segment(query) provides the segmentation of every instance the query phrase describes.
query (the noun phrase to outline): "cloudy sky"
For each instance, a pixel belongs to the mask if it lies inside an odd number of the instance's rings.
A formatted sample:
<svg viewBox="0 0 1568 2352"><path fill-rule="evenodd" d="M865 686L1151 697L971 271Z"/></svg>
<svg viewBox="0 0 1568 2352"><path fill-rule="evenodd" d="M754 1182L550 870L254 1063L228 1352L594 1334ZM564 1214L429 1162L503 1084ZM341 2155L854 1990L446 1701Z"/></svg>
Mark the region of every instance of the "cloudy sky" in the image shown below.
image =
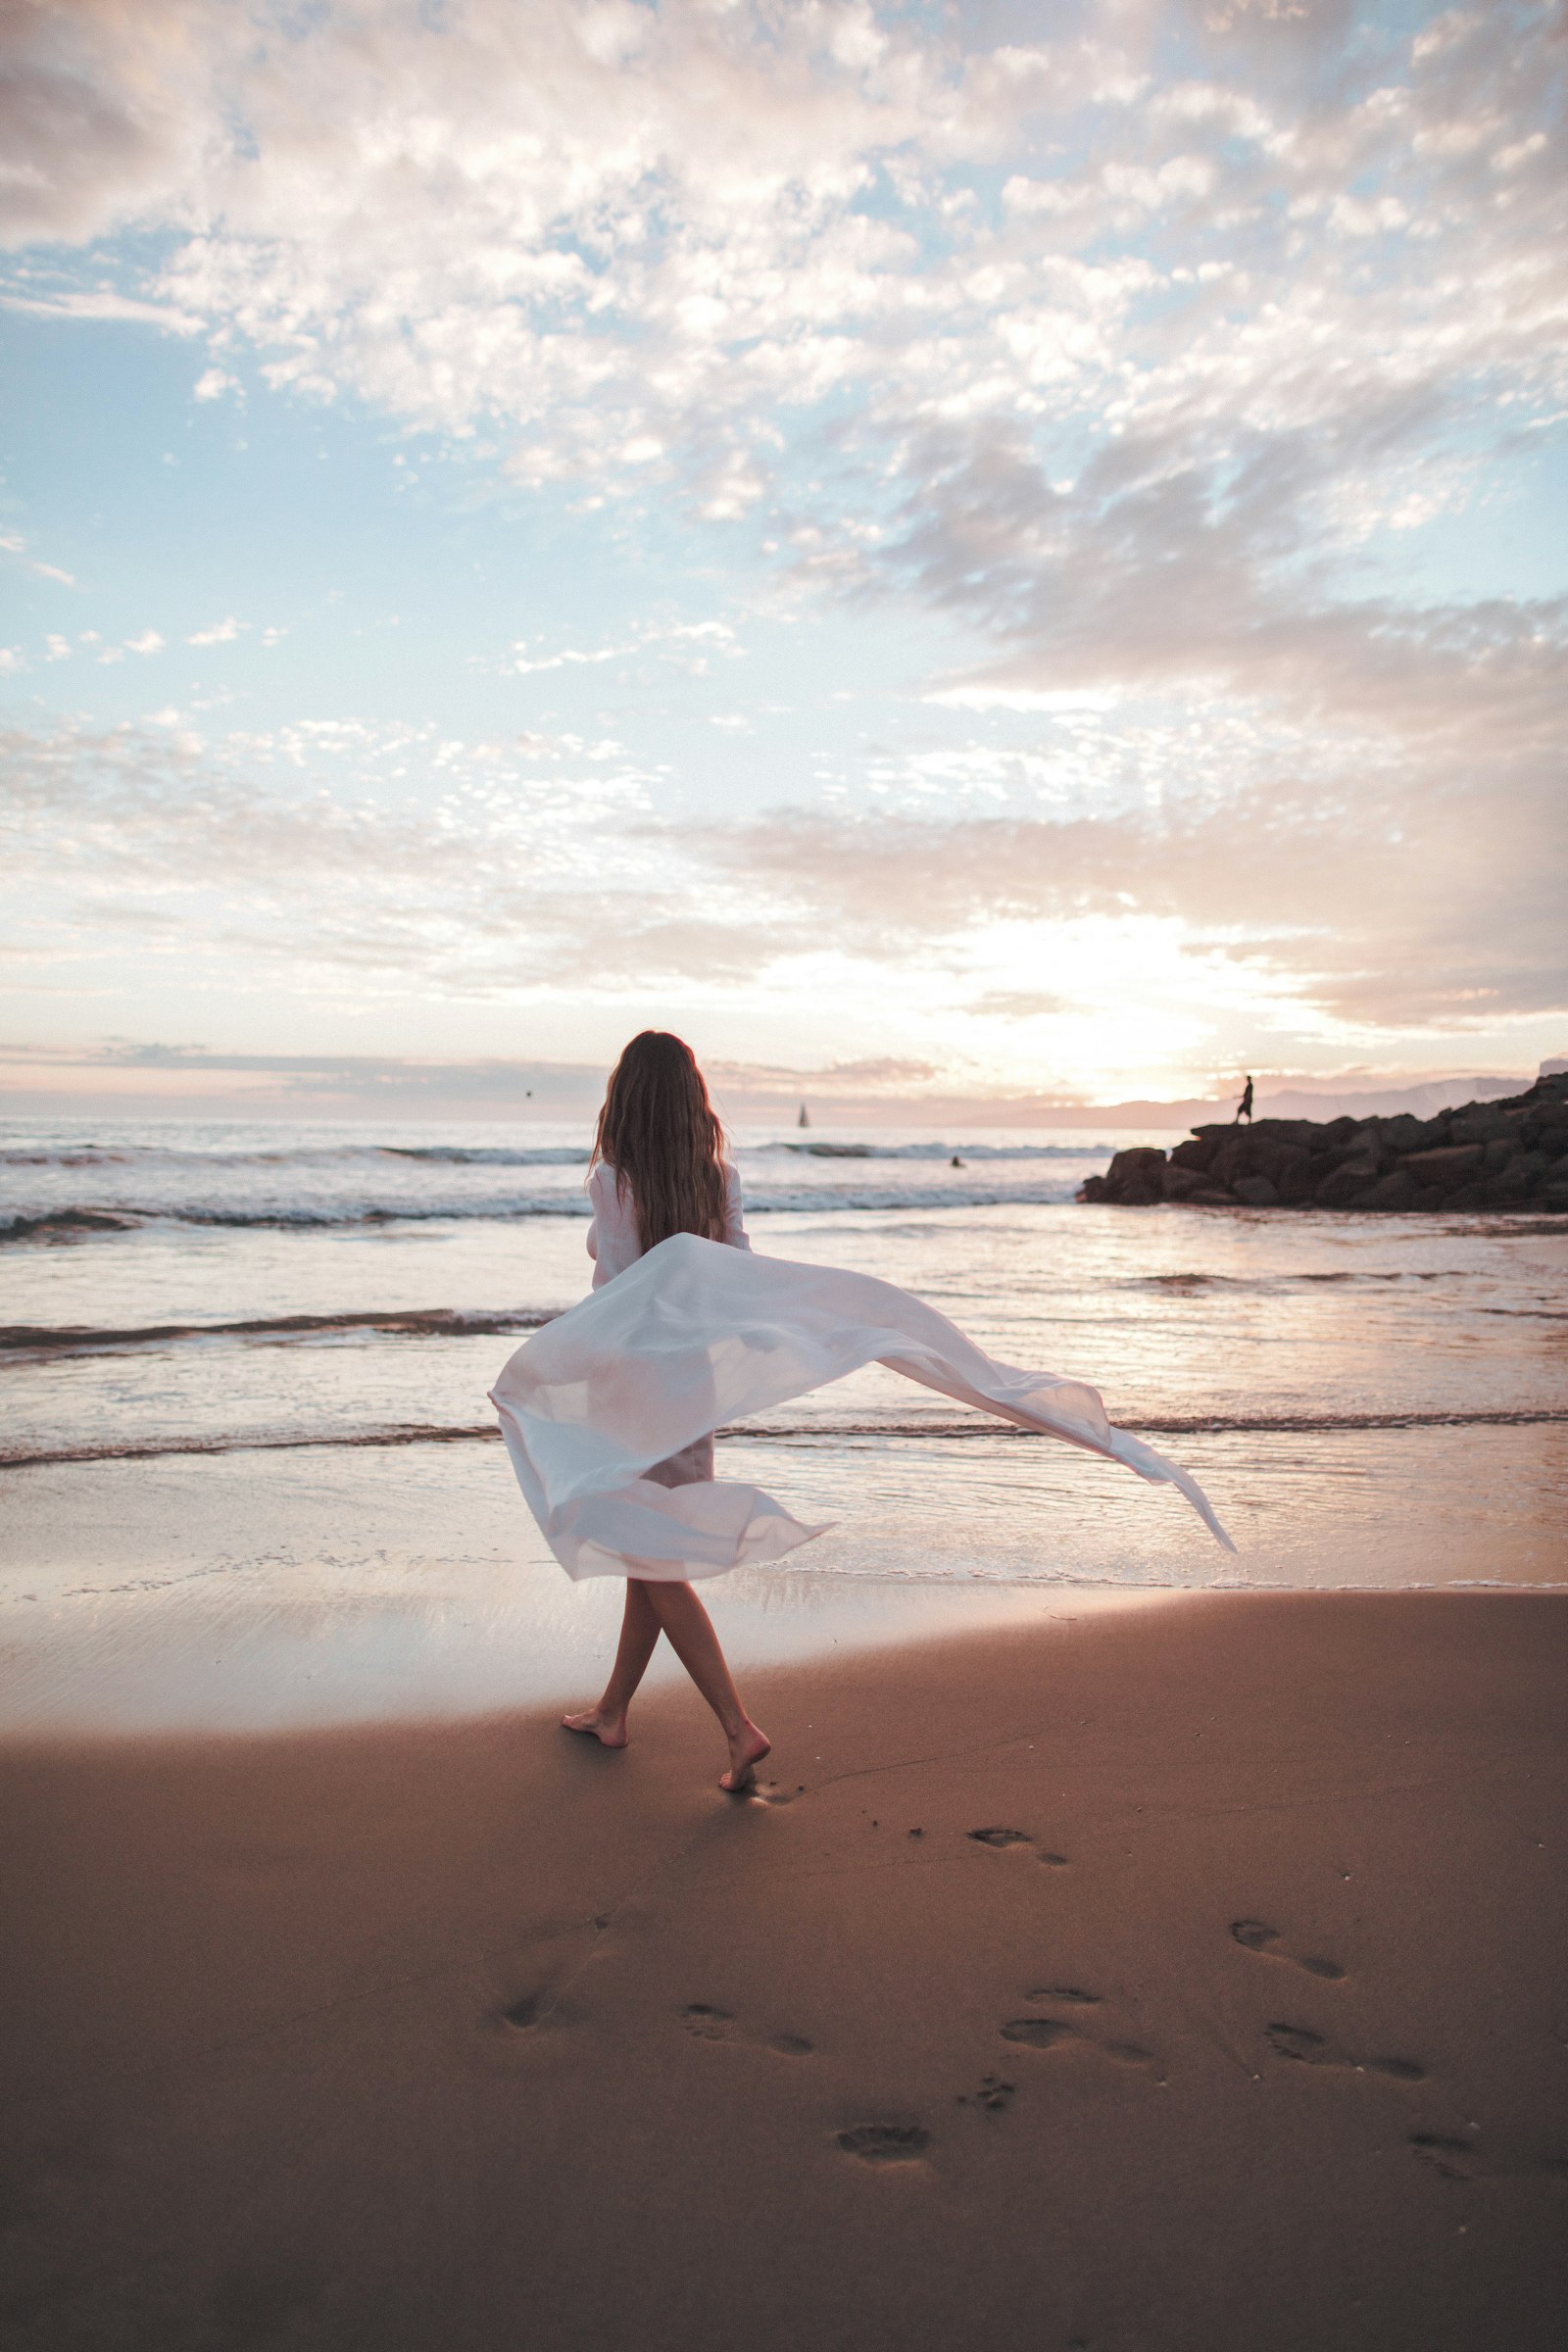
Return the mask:
<svg viewBox="0 0 1568 2352"><path fill-rule="evenodd" d="M823 1092L1010 1099L1200 1094L1241 1067L1306 1077L1527 1069L1568 1044L1564 751L1568 698L1568 206L1564 200L1565 6L1309 0L981 0L932 7L745 0L10 0L0 119L3 1029L11 1085L84 1100L115 1086L273 1088L316 1070L384 1077L408 1058L502 1104L512 1064L601 1065L634 1026L673 1024L730 1071L807 1071Z"/></svg>

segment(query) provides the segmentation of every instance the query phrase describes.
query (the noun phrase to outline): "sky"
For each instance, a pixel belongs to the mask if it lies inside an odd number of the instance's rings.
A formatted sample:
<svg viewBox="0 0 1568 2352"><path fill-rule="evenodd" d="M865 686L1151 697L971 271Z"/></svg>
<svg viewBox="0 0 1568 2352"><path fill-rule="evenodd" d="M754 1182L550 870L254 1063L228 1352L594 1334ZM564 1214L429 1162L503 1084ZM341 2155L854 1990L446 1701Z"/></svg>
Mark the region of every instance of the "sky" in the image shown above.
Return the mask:
<svg viewBox="0 0 1568 2352"><path fill-rule="evenodd" d="M646 1024L679 1028L741 1100L796 1089L841 1107L1205 1097L1244 1071L1309 1089L1534 1068L1568 1046L1568 240L1565 5L1355 6L1348 0L983 0L948 7L629 0L15 0L0 16L0 1105L513 1108L555 1104Z"/></svg>

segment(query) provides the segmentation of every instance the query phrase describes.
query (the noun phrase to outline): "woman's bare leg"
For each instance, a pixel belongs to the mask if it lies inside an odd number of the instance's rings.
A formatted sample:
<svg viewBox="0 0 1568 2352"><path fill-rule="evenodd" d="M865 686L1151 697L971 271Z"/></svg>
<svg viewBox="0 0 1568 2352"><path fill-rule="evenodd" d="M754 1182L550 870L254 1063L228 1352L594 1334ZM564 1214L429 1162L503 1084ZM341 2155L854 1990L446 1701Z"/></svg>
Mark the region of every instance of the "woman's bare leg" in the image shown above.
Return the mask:
<svg viewBox="0 0 1568 2352"><path fill-rule="evenodd" d="M745 1712L708 1612L689 1583L649 1582L642 1588L666 1638L723 1728L730 1752L730 1767L721 1777L719 1787L734 1793L751 1787L757 1764L769 1753L770 1742Z"/></svg>
<svg viewBox="0 0 1568 2352"><path fill-rule="evenodd" d="M594 1708L563 1716L564 1727L595 1736L606 1747L624 1747L628 1738L626 1719L630 1701L642 1680L661 1633L660 1619L648 1597L648 1585L628 1578L622 1623L613 1669L601 1699Z"/></svg>

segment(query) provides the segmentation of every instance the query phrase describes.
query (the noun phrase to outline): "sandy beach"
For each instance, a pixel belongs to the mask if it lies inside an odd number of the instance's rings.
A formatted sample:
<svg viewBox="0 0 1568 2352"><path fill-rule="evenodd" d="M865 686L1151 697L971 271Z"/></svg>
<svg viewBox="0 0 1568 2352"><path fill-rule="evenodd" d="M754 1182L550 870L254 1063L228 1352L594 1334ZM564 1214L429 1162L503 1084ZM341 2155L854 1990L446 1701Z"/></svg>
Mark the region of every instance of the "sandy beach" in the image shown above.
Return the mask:
<svg viewBox="0 0 1568 2352"><path fill-rule="evenodd" d="M6 2328L19 2352L217 2347L996 2346L1136 2348L1544 2346L1558 2340L1568 2255L1568 2021L1563 2012L1566 1598L1548 1594L1217 1594L750 1674L749 1696L777 1743L758 1801L719 1798L714 1730L689 1689L654 1690L621 1756L568 1738L543 1713L248 1738L37 1742L5 1749Z"/></svg>

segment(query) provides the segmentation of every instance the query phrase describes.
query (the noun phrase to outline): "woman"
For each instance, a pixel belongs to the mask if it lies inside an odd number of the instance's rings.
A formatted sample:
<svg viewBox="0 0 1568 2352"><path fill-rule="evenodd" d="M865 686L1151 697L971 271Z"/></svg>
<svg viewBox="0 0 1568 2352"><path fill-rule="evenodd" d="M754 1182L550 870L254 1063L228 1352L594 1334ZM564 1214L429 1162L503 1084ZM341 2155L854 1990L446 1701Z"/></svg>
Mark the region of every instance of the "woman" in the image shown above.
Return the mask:
<svg viewBox="0 0 1568 2352"><path fill-rule="evenodd" d="M617 1575L628 1581L615 1667L597 1706L564 1717L566 1728L623 1747L628 1707L662 1631L718 1718L730 1749L721 1788L746 1791L770 1744L743 1707L711 1625L688 1579L777 1559L824 1530L802 1524L761 1489L713 1478L713 1431L878 1362L950 1397L1130 1467L1148 1481L1178 1486L1226 1548L1233 1548L1197 1483L1139 1439L1110 1425L1098 1392L1081 1381L995 1362L935 1309L894 1285L848 1270L753 1255L743 1228L740 1185L694 1055L677 1037L645 1031L628 1045L610 1081L590 1165L592 1295L534 1334L509 1360L491 1393L519 1485L557 1558L572 1577Z"/></svg>
<svg viewBox="0 0 1568 2352"><path fill-rule="evenodd" d="M612 1074L591 1155L588 1188L594 1213L586 1241L595 1263L592 1288L598 1290L669 1236L687 1232L748 1251L738 1172L723 1154L724 1136L693 1054L671 1033L645 1031L631 1041ZM597 1706L562 1717L564 1726L614 1749L627 1744L627 1712L662 1631L719 1720L729 1746L729 1765L718 1785L731 1793L749 1788L770 1741L745 1712L710 1617L689 1582L630 1577L614 1668ZM642 1474L668 1489L713 1479L713 1437L709 1432Z"/></svg>

